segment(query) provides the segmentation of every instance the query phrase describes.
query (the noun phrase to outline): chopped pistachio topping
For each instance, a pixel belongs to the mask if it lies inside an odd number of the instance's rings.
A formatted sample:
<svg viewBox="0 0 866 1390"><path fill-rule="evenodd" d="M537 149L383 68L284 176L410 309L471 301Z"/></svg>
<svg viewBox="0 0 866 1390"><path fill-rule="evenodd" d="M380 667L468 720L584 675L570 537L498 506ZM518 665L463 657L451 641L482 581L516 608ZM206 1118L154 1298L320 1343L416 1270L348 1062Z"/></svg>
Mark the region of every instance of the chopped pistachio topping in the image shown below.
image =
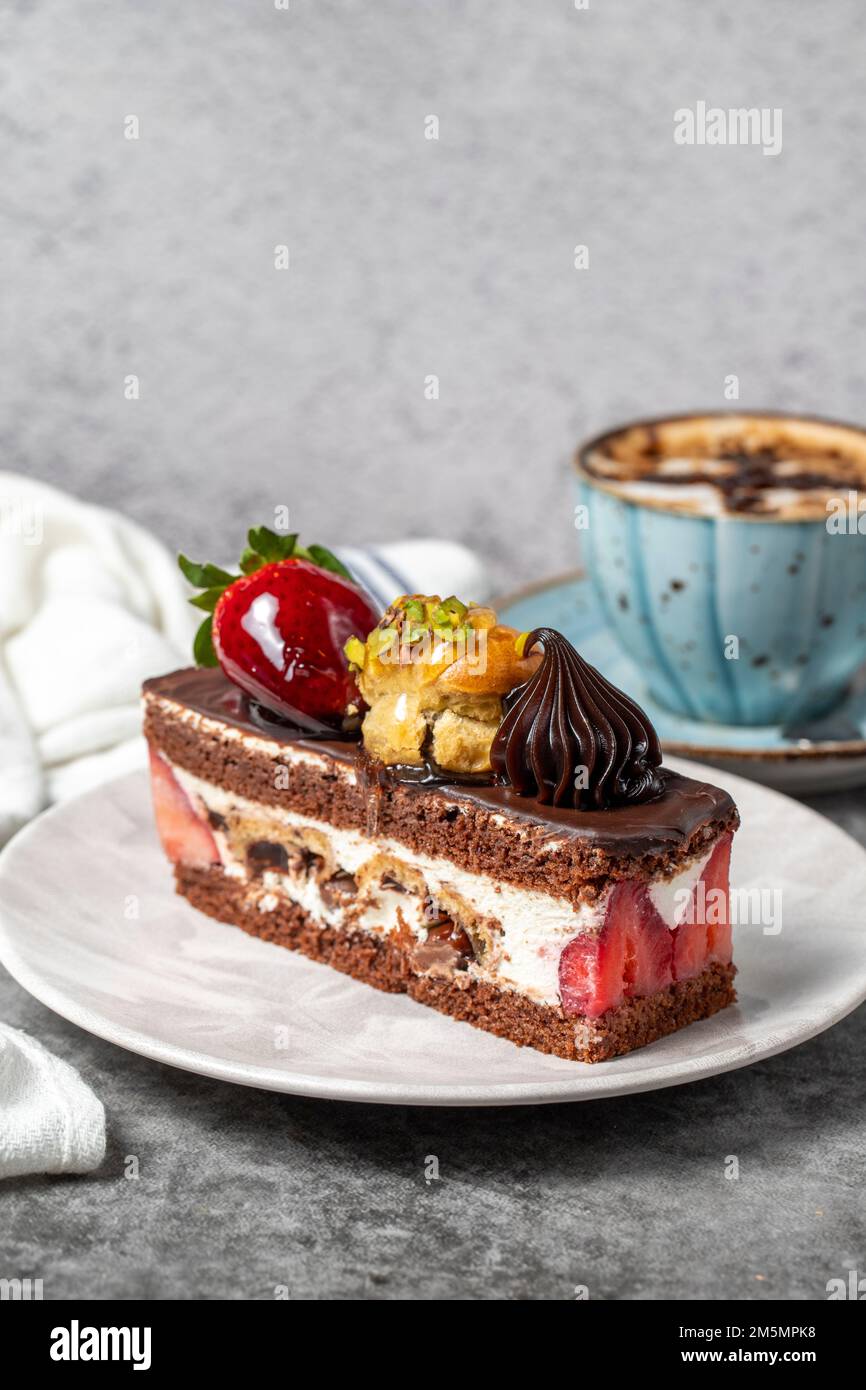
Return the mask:
<svg viewBox="0 0 866 1390"><path fill-rule="evenodd" d="M344 649L352 665L369 676L380 665L446 665L460 660L473 646L482 631L495 626L497 620L494 609L464 603L453 594L442 600L438 595L404 594L395 598L383 614L378 625L367 636L366 641L355 639L365 650L363 656L354 643Z"/></svg>
<svg viewBox="0 0 866 1390"><path fill-rule="evenodd" d="M466 605L461 602L456 596L452 595L445 599L433 609L432 620L435 625L442 626L448 625L455 626L466 614L468 610Z"/></svg>
<svg viewBox="0 0 866 1390"><path fill-rule="evenodd" d="M399 640L399 629L395 626L386 626L372 631L368 638L368 642L374 655L380 656L385 651L394 646Z"/></svg>
<svg viewBox="0 0 866 1390"><path fill-rule="evenodd" d="M348 661L359 668L363 668L365 659L366 651L365 643L357 637L353 636L347 640L344 646L344 652Z"/></svg>

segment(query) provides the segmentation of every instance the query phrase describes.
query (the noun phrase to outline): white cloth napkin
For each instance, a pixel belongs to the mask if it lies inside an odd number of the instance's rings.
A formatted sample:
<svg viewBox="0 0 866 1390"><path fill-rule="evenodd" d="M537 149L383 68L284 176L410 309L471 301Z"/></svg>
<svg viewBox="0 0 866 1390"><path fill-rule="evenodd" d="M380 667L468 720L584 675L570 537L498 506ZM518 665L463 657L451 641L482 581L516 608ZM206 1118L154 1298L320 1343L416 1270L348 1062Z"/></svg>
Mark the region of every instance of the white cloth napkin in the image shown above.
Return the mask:
<svg viewBox="0 0 866 1390"><path fill-rule="evenodd" d="M106 510L85 504L43 484L8 473L0 476L0 843L50 801L63 798L136 765L141 758L138 705L141 682L149 674L168 670L186 660L195 617L185 601L184 582L165 548L138 526Z"/></svg>
<svg viewBox="0 0 866 1390"><path fill-rule="evenodd" d="M101 1165L106 1144L104 1106L71 1066L59 1059L26 1034L0 1023L0 1179L31 1173L83 1173Z"/></svg>
<svg viewBox="0 0 866 1390"><path fill-rule="evenodd" d="M202 616L186 602L191 593L172 556L152 535L119 514L80 501L48 486L13 474L0 472L0 844L49 802L65 799L144 763L144 745L139 733L141 681L191 662L191 638ZM487 596L482 566L473 552L453 542L421 538L364 549L337 548L339 555L383 607L399 592L455 592L479 600Z"/></svg>
<svg viewBox="0 0 866 1390"><path fill-rule="evenodd" d="M139 732L141 681L192 662L191 641L201 615L186 602L191 592L172 557L157 539L124 517L18 475L0 472L0 845L48 803L69 797L145 763L145 744ZM76 1073L33 1040L0 1024L0 1176L26 1172L85 1171L101 1162L105 1142L103 1108ZM383 607L399 592L452 592L480 601L488 595L482 567L474 553L452 542L421 538L359 550L336 547L338 554Z"/></svg>

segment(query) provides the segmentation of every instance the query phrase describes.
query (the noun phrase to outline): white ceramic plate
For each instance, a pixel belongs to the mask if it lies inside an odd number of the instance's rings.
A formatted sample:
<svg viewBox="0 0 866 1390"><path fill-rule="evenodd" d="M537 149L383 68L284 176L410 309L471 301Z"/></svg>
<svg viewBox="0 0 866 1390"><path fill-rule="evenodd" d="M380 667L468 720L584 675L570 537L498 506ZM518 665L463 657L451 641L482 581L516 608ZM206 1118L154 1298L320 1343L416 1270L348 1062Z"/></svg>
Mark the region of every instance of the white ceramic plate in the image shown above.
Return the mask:
<svg viewBox="0 0 866 1390"><path fill-rule="evenodd" d="M193 1072L260 1088L344 1100L443 1105L490 1105L573 1101L659 1088L711 1076L781 1052L833 1025L866 997L866 931L862 920L866 852L827 820L778 794L730 775L719 777L739 802L744 824L735 841L733 883L781 891L782 930L774 935L748 924L734 929L740 1004L626 1057L590 1066L523 1050L399 996L383 994L313 962L202 916L176 895L152 825L146 774L134 773L47 812L19 833L0 856L0 958L17 981L44 1003L77 1025L134 1052ZM699 776L694 764L675 764Z"/></svg>

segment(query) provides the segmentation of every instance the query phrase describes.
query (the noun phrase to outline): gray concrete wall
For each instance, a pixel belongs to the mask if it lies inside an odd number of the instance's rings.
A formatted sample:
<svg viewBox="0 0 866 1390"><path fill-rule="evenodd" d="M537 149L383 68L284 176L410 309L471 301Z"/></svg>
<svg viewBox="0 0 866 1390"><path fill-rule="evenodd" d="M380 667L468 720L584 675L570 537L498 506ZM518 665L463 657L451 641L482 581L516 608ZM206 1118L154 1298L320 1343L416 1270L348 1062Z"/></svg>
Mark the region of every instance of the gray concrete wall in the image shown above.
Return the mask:
<svg viewBox="0 0 866 1390"><path fill-rule="evenodd" d="M866 418L864 368L864 7L855 0L816 5L796 0L591 0L585 12L568 0L291 2L283 13L269 0L77 0L76 5L21 0L2 14L3 256L2 462L120 507L190 551L232 552L246 523L289 501L306 535L326 542L439 531L477 544L492 558L500 584L563 568L574 556L567 458L578 437L630 414L722 404L725 375L739 375L742 402ZM702 99L715 105L783 108L783 152L770 158L758 147L676 147L672 112ZM574 244L590 247L589 270L573 269ZM290 246L290 270L274 269L274 245ZM126 375L140 376L141 399L124 400ZM439 401L424 399L426 375L439 375ZM139 117L140 139L124 139L124 117ZM440 119L439 141L425 140L425 116Z"/></svg>

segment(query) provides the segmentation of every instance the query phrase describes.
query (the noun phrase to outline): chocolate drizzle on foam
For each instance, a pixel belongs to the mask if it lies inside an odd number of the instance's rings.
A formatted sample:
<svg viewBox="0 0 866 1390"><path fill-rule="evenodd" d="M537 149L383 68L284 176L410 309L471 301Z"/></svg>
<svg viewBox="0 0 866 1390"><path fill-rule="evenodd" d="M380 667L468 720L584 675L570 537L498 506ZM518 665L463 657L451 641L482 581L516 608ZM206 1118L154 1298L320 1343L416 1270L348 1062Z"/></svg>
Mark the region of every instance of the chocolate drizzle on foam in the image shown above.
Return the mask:
<svg viewBox="0 0 866 1390"><path fill-rule="evenodd" d="M543 805L581 809L604 809L649 801L661 795L664 783L660 774L661 752L656 732L640 707L587 663L561 633L548 627L533 630L523 646L526 653L539 643L545 655L536 671L511 697L512 701L491 746L491 763L498 780L511 785L519 795L532 795Z"/></svg>
<svg viewBox="0 0 866 1390"><path fill-rule="evenodd" d="M578 471L596 485L627 501L696 516L711 516L725 513L740 517L826 521L828 499L851 490L862 490L866 481L866 430L825 420L769 413L724 412L678 416L627 425L600 435L582 447L577 458Z"/></svg>

